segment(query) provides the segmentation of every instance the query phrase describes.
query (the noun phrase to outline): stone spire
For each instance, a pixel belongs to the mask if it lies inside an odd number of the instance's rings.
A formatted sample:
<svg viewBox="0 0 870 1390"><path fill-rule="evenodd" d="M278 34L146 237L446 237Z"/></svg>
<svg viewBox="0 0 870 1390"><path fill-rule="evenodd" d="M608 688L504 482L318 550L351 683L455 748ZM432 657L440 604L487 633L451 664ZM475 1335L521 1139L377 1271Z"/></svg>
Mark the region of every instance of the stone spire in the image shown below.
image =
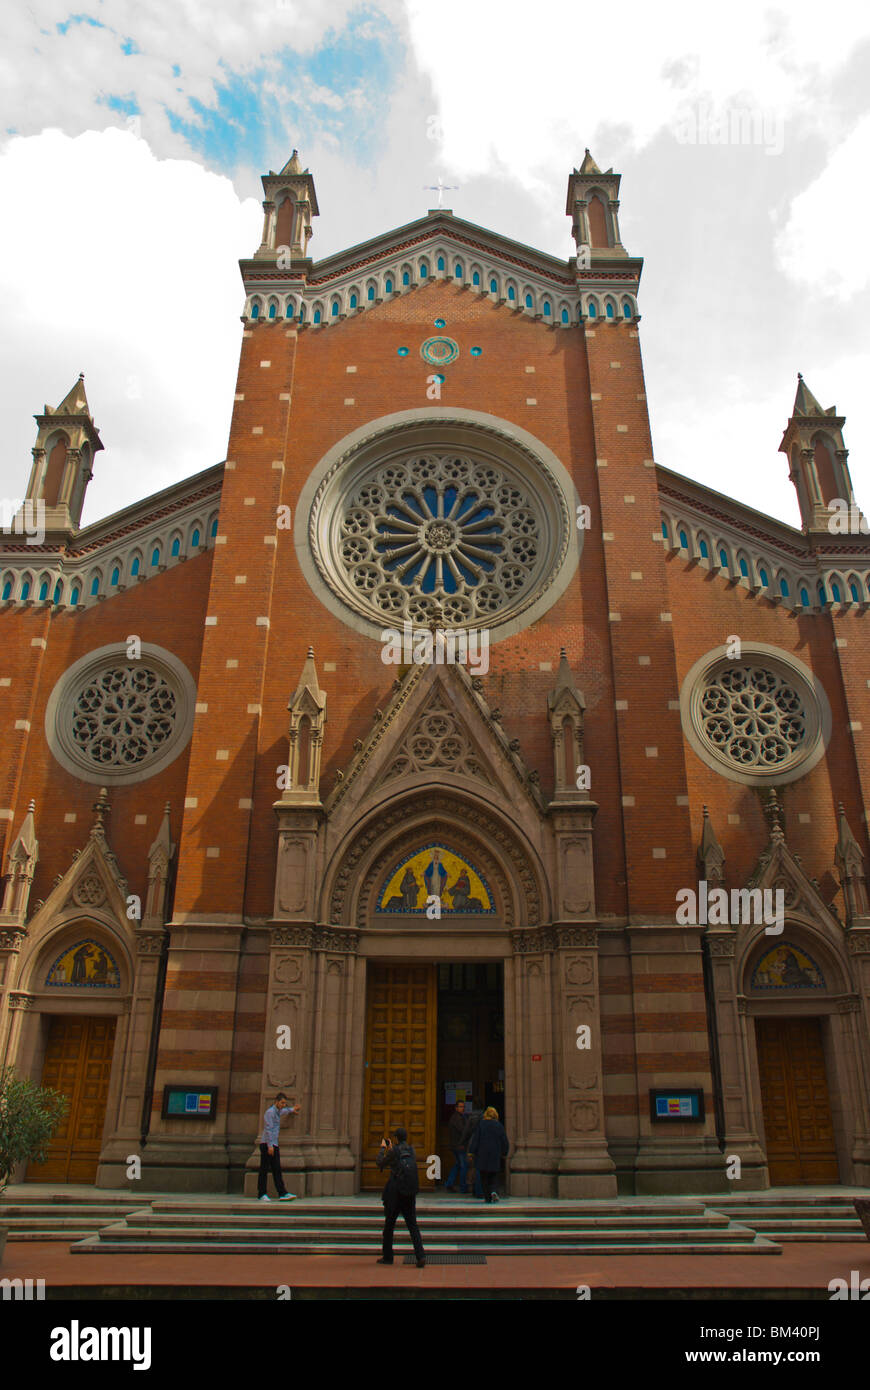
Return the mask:
<svg viewBox="0 0 870 1390"><path fill-rule="evenodd" d="M164 928L168 915L168 892L171 862L175 855L176 847L171 840L170 825L170 803L166 801L162 821L148 854L149 867L147 896L141 926L152 930Z"/></svg>
<svg viewBox="0 0 870 1390"><path fill-rule="evenodd" d="M289 738L289 756L287 786L283 793L282 801L300 802L304 801L314 805L320 805L319 788L323 732L326 720L326 693L320 689L315 664L313 647L309 646L297 688L288 705L290 713Z"/></svg>
<svg viewBox="0 0 870 1390"><path fill-rule="evenodd" d="M40 514L42 528L53 541L62 542L78 530L87 486L91 478L93 456L104 448L90 412L82 374L55 409L45 404L43 414L35 416L38 429L36 443L32 451L33 459L24 505L13 524L16 531L21 517L21 528L31 531L34 514Z"/></svg>
<svg viewBox="0 0 870 1390"><path fill-rule="evenodd" d="M838 805L838 838L835 850L835 861L843 892L846 924L848 928L858 921L863 925L870 925L870 915L863 853L853 835L846 819L843 804Z"/></svg>
<svg viewBox="0 0 870 1390"><path fill-rule="evenodd" d="M312 218L319 215L319 211L313 177L307 168L303 169L295 148L279 174L272 170L262 176L264 220L261 244L255 255L255 259L277 262L279 268L296 275L306 272L310 265L308 258L308 243L313 233Z"/></svg>
<svg viewBox="0 0 870 1390"><path fill-rule="evenodd" d="M710 888L722 886L724 882L724 868L725 858L724 853L715 835L706 804L703 808L703 828L697 856L699 869Z"/></svg>
<svg viewBox="0 0 870 1390"><path fill-rule="evenodd" d="M31 800L17 836L8 853L6 875L0 921L21 926L25 924L32 881L39 856L39 848L35 833L35 801Z"/></svg>
<svg viewBox="0 0 870 1390"><path fill-rule="evenodd" d="M846 418L838 415L835 406L823 409L800 373L791 417L786 427L779 449L789 460L789 476L797 492L804 532L828 535L858 530L862 517L856 506L842 431Z"/></svg>
<svg viewBox="0 0 870 1390"><path fill-rule="evenodd" d="M579 169L575 167L569 176L566 206L566 214L572 218L572 234L581 254L591 252L593 261L602 260L626 259L627 253L621 242L618 221L620 175L614 173L612 167L603 173L587 148Z"/></svg>
<svg viewBox="0 0 870 1390"><path fill-rule="evenodd" d="M555 686L548 694L547 701L554 760L554 801L585 801L589 799L589 785L577 787L578 779L583 780L584 746L583 740L585 703L584 697L577 687L567 658L566 649L562 646Z"/></svg>

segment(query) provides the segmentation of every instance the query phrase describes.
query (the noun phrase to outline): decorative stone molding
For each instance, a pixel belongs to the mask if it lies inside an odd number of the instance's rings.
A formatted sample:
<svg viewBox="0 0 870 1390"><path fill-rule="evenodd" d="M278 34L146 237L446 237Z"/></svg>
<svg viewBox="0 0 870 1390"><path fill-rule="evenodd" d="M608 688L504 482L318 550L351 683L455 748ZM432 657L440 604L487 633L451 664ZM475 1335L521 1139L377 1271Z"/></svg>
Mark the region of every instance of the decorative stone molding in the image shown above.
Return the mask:
<svg viewBox="0 0 870 1390"><path fill-rule="evenodd" d="M141 956L158 955L161 951L167 934L163 932L136 932L136 939L137 952Z"/></svg>
<svg viewBox="0 0 870 1390"><path fill-rule="evenodd" d="M343 927L337 931L332 925L320 924L315 926L287 926L273 927L271 933L272 946L314 950L324 952L348 954L357 954L359 942L358 932L352 927Z"/></svg>
<svg viewBox="0 0 870 1390"><path fill-rule="evenodd" d="M534 930L516 930L511 933L511 942L515 954L521 955L549 953L556 949L558 942L557 933L551 925L546 925Z"/></svg>
<svg viewBox="0 0 870 1390"><path fill-rule="evenodd" d="M555 931L556 946L560 949L583 947L590 948L597 948L598 942L598 933L597 926L556 926Z"/></svg>
<svg viewBox="0 0 870 1390"><path fill-rule="evenodd" d="M77 906L88 907L97 907L105 902L107 895L107 890L99 874L95 872L89 872L79 879L75 885L71 896Z"/></svg>
<svg viewBox="0 0 870 1390"><path fill-rule="evenodd" d="M854 928L846 934L846 940L847 948L852 955L870 955L870 932L864 931L857 932Z"/></svg>
<svg viewBox="0 0 870 1390"><path fill-rule="evenodd" d="M21 991L11 991L8 996L8 1006L10 1010L16 1010L29 1011L35 1006L36 1000L34 995Z"/></svg>
<svg viewBox="0 0 870 1390"><path fill-rule="evenodd" d="M726 934L722 933L714 934L708 930L703 939L706 943L711 957L718 958L733 958L736 953L736 932Z"/></svg>
<svg viewBox="0 0 870 1390"><path fill-rule="evenodd" d="M444 794L435 794L426 798L426 812L432 821L442 818L453 825L455 834L462 825L476 829L486 838L502 848L510 861L527 909L529 925L538 925L541 913L541 894L535 875L521 846L494 815L479 805L473 806L458 798ZM373 844L389 835L394 828L406 822L408 817L408 805L401 804L375 818L354 841L344 859L332 889L329 920L336 925L343 925L346 901L357 865ZM357 927L364 927L368 921L369 899L374 887L377 870L373 867L368 873L358 898ZM513 897L503 879L505 925L513 926L512 909Z"/></svg>
<svg viewBox="0 0 870 1390"><path fill-rule="evenodd" d="M849 995L835 1001L838 1014L847 1014L859 1012L862 1006L862 1001L860 996L856 995Z"/></svg>
<svg viewBox="0 0 870 1390"><path fill-rule="evenodd" d="M26 931L6 930L0 930L0 951L4 951L19 952L27 935Z"/></svg>

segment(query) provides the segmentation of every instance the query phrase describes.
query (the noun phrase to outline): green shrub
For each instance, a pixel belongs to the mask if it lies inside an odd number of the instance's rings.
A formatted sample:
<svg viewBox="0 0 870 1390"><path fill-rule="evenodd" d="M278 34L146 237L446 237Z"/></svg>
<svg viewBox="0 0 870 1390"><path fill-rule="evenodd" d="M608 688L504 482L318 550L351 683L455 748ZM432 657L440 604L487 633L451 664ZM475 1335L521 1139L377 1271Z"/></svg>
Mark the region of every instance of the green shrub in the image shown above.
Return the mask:
<svg viewBox="0 0 870 1390"><path fill-rule="evenodd" d="M61 1124L68 1107L67 1098L57 1091L39 1086L33 1081L16 1077L13 1067L5 1067L0 1070L0 1193L4 1190L14 1170L21 1162L44 1161L51 1138Z"/></svg>

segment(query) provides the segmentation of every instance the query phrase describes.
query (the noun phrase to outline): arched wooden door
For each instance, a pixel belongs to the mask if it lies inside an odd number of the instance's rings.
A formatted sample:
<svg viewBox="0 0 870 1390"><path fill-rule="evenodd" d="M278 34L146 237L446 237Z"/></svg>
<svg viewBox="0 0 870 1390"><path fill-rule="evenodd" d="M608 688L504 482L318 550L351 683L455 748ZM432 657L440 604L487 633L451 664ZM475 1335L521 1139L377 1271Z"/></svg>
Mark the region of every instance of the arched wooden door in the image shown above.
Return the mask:
<svg viewBox="0 0 870 1390"><path fill-rule="evenodd" d="M769 1177L772 1185L836 1183L840 1182L820 1023L817 1017L788 1019L760 1018L756 1020L759 1074L761 1088Z"/></svg>
<svg viewBox="0 0 870 1390"><path fill-rule="evenodd" d="M104 1123L113 1055L116 1017L84 1017L76 1015L52 1016L41 1080L41 1084L61 1092L70 1101L66 1117L50 1143L44 1164L30 1163L26 1175L27 1182L94 1183L96 1176Z"/></svg>
<svg viewBox="0 0 870 1390"><path fill-rule="evenodd" d="M397 1125L404 1125L417 1156L421 1191L433 1186L426 1178L426 1157L435 1151L437 1037L437 978L435 965L368 965L365 1091L361 1183L362 1188L381 1188L387 1178L378 1169L375 1160L381 1141Z"/></svg>

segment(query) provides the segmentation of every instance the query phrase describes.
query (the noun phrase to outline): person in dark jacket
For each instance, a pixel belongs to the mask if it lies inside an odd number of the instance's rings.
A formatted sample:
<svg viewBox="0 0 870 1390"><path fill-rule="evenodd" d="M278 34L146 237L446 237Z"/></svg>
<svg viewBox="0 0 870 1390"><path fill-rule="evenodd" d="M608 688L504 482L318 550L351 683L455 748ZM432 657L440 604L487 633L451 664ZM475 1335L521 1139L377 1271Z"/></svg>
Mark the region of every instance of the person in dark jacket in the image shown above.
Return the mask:
<svg viewBox="0 0 870 1390"><path fill-rule="evenodd" d="M466 1193L466 1183L467 1161L465 1135L467 1120L464 1101L458 1101L448 1124L448 1135L449 1143L455 1161L446 1181L445 1190L452 1191L458 1174L458 1184L460 1193Z"/></svg>
<svg viewBox="0 0 870 1390"><path fill-rule="evenodd" d="M407 1132L402 1126L394 1130L395 1144L383 1138L377 1160L378 1169L390 1168L390 1175L382 1193L385 1216L382 1241L382 1255L377 1263L393 1264L392 1240L394 1228L400 1213L403 1217L413 1244L417 1267L425 1267L425 1254L416 1218L416 1192L419 1186L414 1148L407 1143ZM409 1177L414 1192L407 1191Z"/></svg>
<svg viewBox="0 0 870 1390"><path fill-rule="evenodd" d="M477 1129L483 1113L480 1104L479 1098L473 1097L471 1103L471 1109L466 1118L466 1123L463 1135L463 1145L466 1150L466 1157L470 1159L468 1179L470 1188L473 1177L473 1194L475 1198L483 1198L483 1191L479 1167L469 1149L471 1137Z"/></svg>
<svg viewBox="0 0 870 1390"><path fill-rule="evenodd" d="M509 1144L505 1129L498 1119L498 1112L490 1105L484 1112L483 1116L469 1143L469 1150L475 1154L475 1161L480 1170L485 1200L489 1203L500 1200L493 1189L495 1180L500 1167L502 1158L508 1154Z"/></svg>

